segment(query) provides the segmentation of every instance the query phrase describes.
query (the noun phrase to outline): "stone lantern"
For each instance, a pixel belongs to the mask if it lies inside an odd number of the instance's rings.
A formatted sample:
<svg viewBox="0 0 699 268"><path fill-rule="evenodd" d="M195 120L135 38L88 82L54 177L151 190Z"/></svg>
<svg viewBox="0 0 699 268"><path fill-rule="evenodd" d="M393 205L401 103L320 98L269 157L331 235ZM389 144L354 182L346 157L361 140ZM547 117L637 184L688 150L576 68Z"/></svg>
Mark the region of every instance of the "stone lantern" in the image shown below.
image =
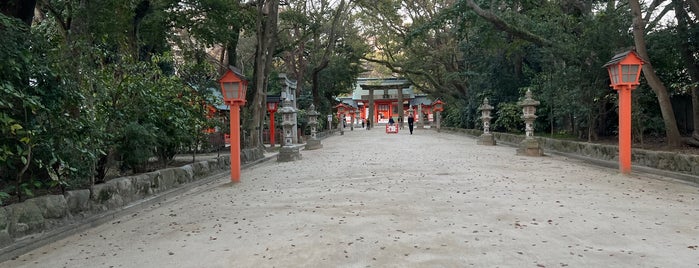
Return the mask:
<svg viewBox="0 0 699 268"><path fill-rule="evenodd" d="M423 105L421 102L417 107L417 116L415 117L415 121L417 124L416 128L424 128L425 126L423 111Z"/></svg>
<svg viewBox="0 0 699 268"><path fill-rule="evenodd" d="M435 113L436 119L435 117L437 132L440 132L441 128L441 113L444 109L443 105L445 104L440 100L438 99L431 105L433 106L433 110Z"/></svg>
<svg viewBox="0 0 699 268"><path fill-rule="evenodd" d="M332 114L328 114L327 117L328 124L327 125L328 135L331 134L332 128L332 116L333 118Z"/></svg>
<svg viewBox="0 0 699 268"><path fill-rule="evenodd" d="M312 103L309 108L307 113L308 119L308 123L311 128L311 138L307 142L305 148L307 150L313 150L322 148L322 145L320 141L317 136L317 125L319 124L318 117L320 113L316 111L315 107Z"/></svg>
<svg viewBox="0 0 699 268"><path fill-rule="evenodd" d="M338 123L338 128L340 131L340 135L344 135L344 127L345 119L346 105L345 105L342 103L341 103L332 108L336 108L337 109Z"/></svg>
<svg viewBox="0 0 699 268"><path fill-rule="evenodd" d="M353 130L353 129L355 118L355 114L356 112L354 108L353 110L351 106L349 109L350 109L349 113L351 118L350 129L352 132Z"/></svg>
<svg viewBox="0 0 699 268"><path fill-rule="evenodd" d="M483 134L478 138L477 144L482 145L496 145L496 141L495 141L493 136L489 129L490 128L491 112L494 107L489 104L488 98L484 98L483 102L481 106L477 109L480 110L482 114L481 118L483 125Z"/></svg>
<svg viewBox="0 0 699 268"><path fill-rule="evenodd" d="M529 88L525 94L525 99L517 103L522 107L523 113L522 118L525 122L525 139L520 143L520 147L517 151L517 155L536 156L543 156L543 151L540 147L537 139L534 138L534 120L537 118L536 113L536 108L540 103L540 102L532 98L532 94Z"/></svg>
<svg viewBox="0 0 699 268"><path fill-rule="evenodd" d="M283 101L282 108L280 108L278 112L282 114L282 123L284 135L284 146L282 146L278 155L277 161L282 162L287 162L302 159L299 151L300 146L296 146L293 142L293 130L296 126L296 115L297 111L292 105L291 101L287 99Z"/></svg>

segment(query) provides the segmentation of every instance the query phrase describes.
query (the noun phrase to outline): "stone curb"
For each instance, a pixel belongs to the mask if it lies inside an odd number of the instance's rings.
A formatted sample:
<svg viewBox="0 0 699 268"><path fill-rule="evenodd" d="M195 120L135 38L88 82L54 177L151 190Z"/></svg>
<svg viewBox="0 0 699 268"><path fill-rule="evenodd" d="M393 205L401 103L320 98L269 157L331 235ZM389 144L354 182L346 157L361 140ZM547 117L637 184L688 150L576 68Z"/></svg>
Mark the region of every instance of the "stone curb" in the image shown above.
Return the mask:
<svg viewBox="0 0 699 268"><path fill-rule="evenodd" d="M151 205L167 203L174 201L177 197L197 194L211 189L219 185L214 183L215 182L226 177L230 172L228 171L219 171L197 180L188 183L182 184L177 187L160 192L118 208L84 218L75 222L71 223L39 233L20 238L10 245L0 249L0 263L21 255L35 249L60 240L64 238L98 226L118 218L146 209ZM241 165L242 170L267 161L276 157L277 152L269 156L247 163Z"/></svg>
<svg viewBox="0 0 699 268"><path fill-rule="evenodd" d="M662 176L677 180L684 183L699 187L699 176L683 173L655 168L634 164L632 166L632 172L639 172ZM616 169L618 168L618 162L590 157L573 153L569 153L557 151L550 148L545 148L544 155L549 154L562 156L583 161L587 163L607 168ZM447 129L443 128L442 130L450 134L464 135L476 139L479 137L465 131L461 131L448 128ZM500 139L497 139L498 144L502 144L511 147L518 148L519 144Z"/></svg>

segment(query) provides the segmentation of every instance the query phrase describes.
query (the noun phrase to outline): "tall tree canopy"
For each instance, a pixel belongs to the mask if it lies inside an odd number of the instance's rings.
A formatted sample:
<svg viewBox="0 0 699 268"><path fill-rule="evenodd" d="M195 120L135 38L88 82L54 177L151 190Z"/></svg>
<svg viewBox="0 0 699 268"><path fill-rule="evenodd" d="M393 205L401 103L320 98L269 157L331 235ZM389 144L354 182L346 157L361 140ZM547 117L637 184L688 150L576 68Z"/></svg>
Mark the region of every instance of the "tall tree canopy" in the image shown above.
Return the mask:
<svg viewBox="0 0 699 268"><path fill-rule="evenodd" d="M447 123L472 127L478 122L474 108L486 96L498 104L513 103L525 88L532 88L544 103L542 122L546 122L551 133L562 131L595 140L600 135L613 135L615 124L613 115L616 96L608 87L608 78L601 66L617 52L634 47L648 61L644 68L645 80L638 90L637 106L639 137L646 135L663 135L670 146L677 146L682 142L676 122L692 118L675 119L672 100L686 98L692 90L677 92L666 85L695 88L691 83L678 84L675 76L669 80L658 75L654 63L658 58L645 40L661 34L679 43L684 50L662 56L684 61L685 65L663 66L673 68L676 74L682 74L688 80L697 61L697 49L693 41L696 36L696 1L636 1L483 1L471 0L449 1L384 1L359 2L365 13L364 30L365 38L374 44L374 54L367 55L366 60L380 63L396 73L408 77L424 91L439 96L450 96L458 106L447 112ZM656 97L654 102L645 98L647 89L651 89ZM667 14L675 7L677 24ZM685 36L662 34L667 31L677 31ZM643 127L641 122L662 122ZM696 94L690 100L697 104ZM692 115L698 115L695 107Z"/></svg>
<svg viewBox="0 0 699 268"><path fill-rule="evenodd" d="M229 65L240 68L250 81L247 104L242 114L249 147L260 147L265 118L265 96L277 91L277 73L286 73L299 84L295 93L301 110L313 103L324 113L330 113L337 96L349 93L359 75L401 76L410 80L419 91L446 100L445 123L450 126L479 128L478 106L486 96L496 107L494 129L501 131L522 131L516 102L528 88L541 102L537 130L591 140L616 136L616 93L609 88L609 78L602 67L615 53L634 48L646 61L643 82L634 92L634 136L639 143L646 137L662 137L669 146L679 146L683 140L699 145L699 62L699 0L524 0L502 1L468 0L307 0L286 2L277 0L236 1L220 0L1 0L0 11L0 95L0 200L26 198L38 188L74 188L105 181L110 168L144 170L153 157L165 165L178 153L204 147L202 129L218 126L205 112L205 106L218 104L210 92L219 90L215 81Z"/></svg>

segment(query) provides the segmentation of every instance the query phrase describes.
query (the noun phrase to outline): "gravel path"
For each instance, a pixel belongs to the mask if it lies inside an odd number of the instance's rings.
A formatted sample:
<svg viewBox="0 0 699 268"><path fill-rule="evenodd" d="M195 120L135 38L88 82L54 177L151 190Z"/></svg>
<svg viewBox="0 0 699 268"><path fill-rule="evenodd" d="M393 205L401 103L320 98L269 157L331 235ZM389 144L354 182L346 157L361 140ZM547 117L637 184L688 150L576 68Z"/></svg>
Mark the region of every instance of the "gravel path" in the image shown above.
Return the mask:
<svg viewBox="0 0 699 268"><path fill-rule="evenodd" d="M323 149L302 152L303 160L284 163L269 161L242 171L242 183L231 185L224 179L207 188L193 189L188 194L37 249L12 261L0 263L0 267L699 267L699 187L657 176L644 174L619 175L617 170L597 167L562 157L524 157L515 155L515 148L504 146L479 146L472 138L426 130L416 130L412 136L405 129L398 134L386 134L378 127L369 131L358 129L323 140Z"/></svg>

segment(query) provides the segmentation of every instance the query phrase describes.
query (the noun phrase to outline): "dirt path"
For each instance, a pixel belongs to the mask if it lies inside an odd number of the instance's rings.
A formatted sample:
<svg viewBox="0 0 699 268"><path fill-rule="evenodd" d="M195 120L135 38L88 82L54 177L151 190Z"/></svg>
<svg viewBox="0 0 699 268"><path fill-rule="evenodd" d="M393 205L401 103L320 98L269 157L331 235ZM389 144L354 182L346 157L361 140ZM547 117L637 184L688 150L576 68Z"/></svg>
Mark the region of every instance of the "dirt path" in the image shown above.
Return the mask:
<svg viewBox="0 0 699 268"><path fill-rule="evenodd" d="M242 171L242 183L231 185L224 180L211 190L192 192L171 202L161 204L38 249L11 261L0 263L0 267L699 267L699 187L647 174L619 175L617 170L596 167L574 160L550 156L538 158L515 156L515 148L504 146L479 146L470 138L427 130L386 135L380 127L369 131L358 129L323 140L324 149L302 152L303 160L285 163L269 161Z"/></svg>

